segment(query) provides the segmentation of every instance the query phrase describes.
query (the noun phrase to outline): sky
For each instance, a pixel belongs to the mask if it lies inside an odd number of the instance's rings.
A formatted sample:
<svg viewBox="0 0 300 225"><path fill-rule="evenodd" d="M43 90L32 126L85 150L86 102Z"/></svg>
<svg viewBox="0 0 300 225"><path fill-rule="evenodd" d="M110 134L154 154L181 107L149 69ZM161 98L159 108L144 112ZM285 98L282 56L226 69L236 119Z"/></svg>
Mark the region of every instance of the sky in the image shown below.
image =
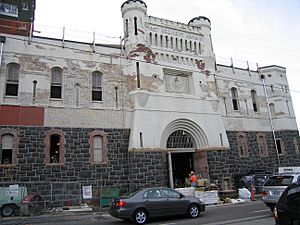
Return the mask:
<svg viewBox="0 0 300 225"><path fill-rule="evenodd" d="M157 17L187 24L193 17L204 16L210 18L212 29L212 40L215 54L217 58L217 63L227 64L232 57L235 66L245 66L247 60L251 69L256 69L256 63L260 66L276 65L286 67L288 81L298 126L300 128L300 75L300 0L180 0L143 0L147 5L147 15ZM35 21L35 35L59 38L63 38L63 27L65 27L65 39L92 42L94 31L97 43L120 43L119 37L123 35L123 22L120 7L125 0L87 0L83 1L73 0L36 0Z"/></svg>

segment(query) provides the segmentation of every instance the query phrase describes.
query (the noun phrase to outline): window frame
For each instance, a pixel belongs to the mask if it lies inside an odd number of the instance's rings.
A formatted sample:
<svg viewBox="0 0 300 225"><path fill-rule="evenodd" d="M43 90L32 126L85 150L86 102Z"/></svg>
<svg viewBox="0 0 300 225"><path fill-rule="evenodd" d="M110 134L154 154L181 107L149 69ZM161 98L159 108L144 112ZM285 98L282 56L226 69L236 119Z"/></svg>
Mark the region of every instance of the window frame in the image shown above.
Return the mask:
<svg viewBox="0 0 300 225"><path fill-rule="evenodd" d="M63 165L65 161L65 148L64 150L65 137L64 133L60 130L56 129L51 129L53 130L46 131L45 146L45 164L48 165ZM51 143L51 136L54 135L58 135L60 136L59 141L59 162L57 163L50 162Z"/></svg>
<svg viewBox="0 0 300 225"><path fill-rule="evenodd" d="M20 70L20 66L18 63L12 62L10 63L8 63L6 67L7 71L6 75L5 94L5 96L8 96L17 97L19 93L19 88Z"/></svg>
<svg viewBox="0 0 300 225"><path fill-rule="evenodd" d="M257 133L257 138L258 148L259 154L261 157L265 157L269 156L268 146L266 136L265 134L259 133L258 135ZM260 138L263 138L263 143L261 143ZM262 147L264 148L261 148Z"/></svg>
<svg viewBox="0 0 300 225"><path fill-rule="evenodd" d="M255 90L251 90L251 95L252 103L253 111L255 112L259 112L259 109L257 101L257 92Z"/></svg>
<svg viewBox="0 0 300 225"><path fill-rule="evenodd" d="M13 166L17 164L17 158L18 150L19 138L18 131L13 129L4 129L0 130L0 150L2 154L2 137L7 134L13 136L13 140L12 157L12 163L6 164L1 164L2 158L1 156L0 163L0 167L2 167Z"/></svg>
<svg viewBox="0 0 300 225"><path fill-rule="evenodd" d="M238 97L238 93L237 88L233 87L231 88L231 92L232 106L234 111L238 111L240 109L239 104Z"/></svg>
<svg viewBox="0 0 300 225"><path fill-rule="evenodd" d="M62 95L63 79L63 69L59 67L54 67L52 68L51 69L51 75L50 92L50 98L53 99L62 99ZM53 81L54 75L59 75L60 81L61 82L57 82ZM59 92L55 93L52 89L59 89ZM57 97L56 94L59 93L59 94Z"/></svg>
<svg viewBox="0 0 300 225"><path fill-rule="evenodd" d="M237 147L239 154L240 157L249 157L249 152L247 140L247 135L245 133L239 132L236 137L237 139ZM244 141L243 142L243 147L241 144L240 140Z"/></svg>
<svg viewBox="0 0 300 225"><path fill-rule="evenodd" d="M101 131L96 130L92 132L91 131L89 139L90 151L90 163L93 164L107 164L108 160L108 150L107 143L108 145L107 135L109 134L105 133L107 132ZM101 136L102 138L102 161L100 162L96 162L94 159L94 137L96 137L97 136Z"/></svg>
<svg viewBox="0 0 300 225"><path fill-rule="evenodd" d="M100 71L97 70L92 72L92 101L95 102L102 102L103 100L103 90L102 86L103 88L102 82L103 84L103 73ZM94 76L96 76L97 74L100 78L100 86L97 86L97 85L95 81ZM98 93L100 97L99 99L95 97L97 93Z"/></svg>

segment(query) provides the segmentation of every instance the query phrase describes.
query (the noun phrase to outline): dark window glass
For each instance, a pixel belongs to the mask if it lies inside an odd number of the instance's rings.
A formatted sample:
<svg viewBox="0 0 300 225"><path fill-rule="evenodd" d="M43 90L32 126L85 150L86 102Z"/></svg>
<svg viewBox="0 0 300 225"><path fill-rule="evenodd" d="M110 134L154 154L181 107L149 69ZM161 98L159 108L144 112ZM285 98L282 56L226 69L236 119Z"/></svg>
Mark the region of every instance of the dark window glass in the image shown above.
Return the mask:
<svg viewBox="0 0 300 225"><path fill-rule="evenodd" d="M50 98L56 98L61 99L62 95L62 69L57 67L53 67L51 71L51 85L50 94Z"/></svg>
<svg viewBox="0 0 300 225"><path fill-rule="evenodd" d="M59 157L60 155L60 136L58 135L51 135L50 138L50 163L59 163L60 159Z"/></svg>
<svg viewBox="0 0 300 225"><path fill-rule="evenodd" d="M293 179L293 176L273 176L269 178L264 185L265 186L286 186L292 183Z"/></svg>
<svg viewBox="0 0 300 225"><path fill-rule="evenodd" d="M19 77L19 71L20 67L18 64L14 63L9 63L7 66L7 75L6 88L5 95L12 96L18 96Z"/></svg>
<svg viewBox="0 0 300 225"><path fill-rule="evenodd" d="M92 74L92 100L95 101L102 101L102 73L98 71L94 71Z"/></svg>

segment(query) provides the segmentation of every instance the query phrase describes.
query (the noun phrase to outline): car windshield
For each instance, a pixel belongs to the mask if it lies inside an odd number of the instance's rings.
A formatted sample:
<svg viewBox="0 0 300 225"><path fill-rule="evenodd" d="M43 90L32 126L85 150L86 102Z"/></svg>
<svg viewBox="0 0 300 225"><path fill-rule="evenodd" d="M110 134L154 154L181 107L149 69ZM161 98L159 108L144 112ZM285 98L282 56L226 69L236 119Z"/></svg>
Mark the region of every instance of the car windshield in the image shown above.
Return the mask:
<svg viewBox="0 0 300 225"><path fill-rule="evenodd" d="M293 179L293 176L273 176L269 178L264 185L265 186L287 186L292 183Z"/></svg>

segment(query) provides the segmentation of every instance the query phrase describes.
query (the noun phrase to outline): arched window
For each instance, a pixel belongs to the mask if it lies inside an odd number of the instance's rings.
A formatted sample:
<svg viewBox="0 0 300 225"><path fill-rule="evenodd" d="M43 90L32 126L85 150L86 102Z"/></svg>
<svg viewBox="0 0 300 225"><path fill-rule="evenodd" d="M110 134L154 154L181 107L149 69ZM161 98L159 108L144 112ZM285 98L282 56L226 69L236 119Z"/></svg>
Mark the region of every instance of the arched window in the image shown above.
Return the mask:
<svg viewBox="0 0 300 225"><path fill-rule="evenodd" d="M247 141L246 134L242 133L238 133L237 136L237 145L240 157L248 157L249 155Z"/></svg>
<svg viewBox="0 0 300 225"><path fill-rule="evenodd" d="M98 71L94 71L93 73L92 71L92 101L102 101L102 73Z"/></svg>
<svg viewBox="0 0 300 225"><path fill-rule="evenodd" d="M163 35L160 35L160 46L163 47Z"/></svg>
<svg viewBox="0 0 300 225"><path fill-rule="evenodd" d="M155 34L155 46L158 46L158 36L159 35Z"/></svg>
<svg viewBox="0 0 300 225"><path fill-rule="evenodd" d="M6 86L6 90L5 95L10 96L18 96L19 77L19 73L20 67L17 63L9 63L7 66L7 75Z"/></svg>
<svg viewBox="0 0 300 225"><path fill-rule="evenodd" d="M12 164L13 146L13 135L9 134L4 134L1 138L1 155L0 153L1 160L1 164Z"/></svg>
<svg viewBox="0 0 300 225"><path fill-rule="evenodd" d="M107 135L105 132L101 131L93 131L90 135L89 141L90 147L90 161L91 163L100 164L107 163L107 150L108 152L107 145Z"/></svg>
<svg viewBox="0 0 300 225"><path fill-rule="evenodd" d="M232 89L231 87L231 92L232 102L233 108L234 110L238 110L239 109L238 102L238 96L237 89L233 87Z"/></svg>
<svg viewBox="0 0 300 225"><path fill-rule="evenodd" d="M263 157L268 156L268 147L266 137L264 134L259 134L257 135L258 147L259 155Z"/></svg>
<svg viewBox="0 0 300 225"><path fill-rule="evenodd" d="M150 31L149 38L149 42L151 46L152 44L152 33Z"/></svg>
<svg viewBox="0 0 300 225"><path fill-rule="evenodd" d="M137 35L138 35L138 31L137 33L138 30L137 25L137 17L134 17L134 34Z"/></svg>
<svg viewBox="0 0 300 225"><path fill-rule="evenodd" d="M199 50L198 48L199 54L203 53L201 51L201 43L199 43L198 46Z"/></svg>
<svg viewBox="0 0 300 225"><path fill-rule="evenodd" d="M254 112L258 112L257 96L257 95L255 90L252 90L251 93L252 103Z"/></svg>
<svg viewBox="0 0 300 225"><path fill-rule="evenodd" d="M64 162L64 133L59 130L53 129L54 130L47 131L46 134L46 139L45 162L47 164L63 164Z"/></svg>
<svg viewBox="0 0 300 225"><path fill-rule="evenodd" d="M274 103L270 103L269 106L270 112L272 117L275 117L276 112L275 111L275 107Z"/></svg>
<svg viewBox="0 0 300 225"><path fill-rule="evenodd" d="M3 129L5 130L0 130L0 165L9 165L16 164L17 160L17 156L18 136L16 131L12 129Z"/></svg>
<svg viewBox="0 0 300 225"><path fill-rule="evenodd" d="M55 67L51 69L51 83L50 94L50 98L62 99L62 69L58 67Z"/></svg>
<svg viewBox="0 0 300 225"><path fill-rule="evenodd" d="M168 137L167 144L167 148L194 148L195 144L194 143L194 138L187 132L183 130L178 130L174 132Z"/></svg>

